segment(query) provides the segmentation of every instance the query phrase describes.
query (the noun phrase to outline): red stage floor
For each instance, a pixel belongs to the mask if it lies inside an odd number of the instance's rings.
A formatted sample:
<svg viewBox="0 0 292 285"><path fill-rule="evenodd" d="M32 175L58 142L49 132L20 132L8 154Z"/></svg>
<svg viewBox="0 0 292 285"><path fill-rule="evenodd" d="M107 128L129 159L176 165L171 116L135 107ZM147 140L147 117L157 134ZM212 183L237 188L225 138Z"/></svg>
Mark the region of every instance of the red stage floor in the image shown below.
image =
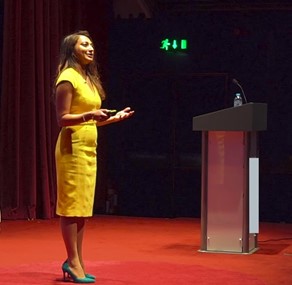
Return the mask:
<svg viewBox="0 0 292 285"><path fill-rule="evenodd" d="M260 223L259 245L260 249L256 253L248 255L234 254L206 253L197 252L200 246L200 219L177 218L172 219L107 216L98 216L88 220L85 236L84 258L87 263L87 269L97 276L96 284L114 285L119 284L133 285L138 284L158 284L179 285L194 284L207 285L211 284L248 285L292 285L292 224L278 224ZM49 220L23 221L9 221L5 220L0 223L0 284L62 284L61 264L65 258L65 253L59 229L58 218Z"/></svg>

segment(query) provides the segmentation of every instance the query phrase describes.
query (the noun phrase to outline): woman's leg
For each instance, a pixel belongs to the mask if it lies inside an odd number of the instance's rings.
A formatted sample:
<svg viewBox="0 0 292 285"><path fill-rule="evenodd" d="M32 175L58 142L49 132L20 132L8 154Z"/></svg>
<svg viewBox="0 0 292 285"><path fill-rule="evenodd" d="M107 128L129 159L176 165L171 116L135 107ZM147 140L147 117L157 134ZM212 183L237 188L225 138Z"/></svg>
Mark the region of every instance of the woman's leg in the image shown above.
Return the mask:
<svg viewBox="0 0 292 285"><path fill-rule="evenodd" d="M84 271L83 255L82 253L83 253L82 247L83 243L83 237L85 226L85 219L83 219L83 223L78 224L77 242L77 249L79 260L80 263ZM85 274L85 271L84 272Z"/></svg>
<svg viewBox="0 0 292 285"><path fill-rule="evenodd" d="M68 264L74 274L79 278L83 278L85 277L83 269L81 265L79 255L79 250L81 253L81 261L82 259L82 242L85 222L84 218L80 217L61 217L60 220L62 234L66 249L68 258Z"/></svg>

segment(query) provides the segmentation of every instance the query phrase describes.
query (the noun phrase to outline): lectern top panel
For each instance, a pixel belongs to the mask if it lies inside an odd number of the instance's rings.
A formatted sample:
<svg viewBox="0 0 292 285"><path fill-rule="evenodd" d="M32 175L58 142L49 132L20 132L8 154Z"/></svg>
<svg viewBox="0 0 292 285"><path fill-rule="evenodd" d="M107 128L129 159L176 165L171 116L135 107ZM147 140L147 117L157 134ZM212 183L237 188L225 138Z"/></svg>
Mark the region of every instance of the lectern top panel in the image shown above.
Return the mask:
<svg viewBox="0 0 292 285"><path fill-rule="evenodd" d="M248 103L237 107L233 107L224 109L209 113L193 117L193 131L261 131L267 129L267 103Z"/></svg>

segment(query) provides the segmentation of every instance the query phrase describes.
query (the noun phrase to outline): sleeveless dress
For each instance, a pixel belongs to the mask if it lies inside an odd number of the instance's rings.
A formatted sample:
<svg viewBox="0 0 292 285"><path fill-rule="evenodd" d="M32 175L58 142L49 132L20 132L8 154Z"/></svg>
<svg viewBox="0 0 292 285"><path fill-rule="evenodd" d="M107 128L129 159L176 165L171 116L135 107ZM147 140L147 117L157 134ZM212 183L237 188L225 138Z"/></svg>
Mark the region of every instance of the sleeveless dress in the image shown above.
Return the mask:
<svg viewBox="0 0 292 285"><path fill-rule="evenodd" d="M59 134L56 145L55 152L57 183L57 199L56 214L60 216L75 217L87 217L92 216L95 191L97 163L96 157L97 139L98 136L96 122L92 120L78 125L62 127ZM92 90L81 75L71 67L63 71L58 78L56 85L64 81L70 82L74 88L74 92L70 110L70 114L78 114L98 109L101 107L101 100L97 90Z"/></svg>

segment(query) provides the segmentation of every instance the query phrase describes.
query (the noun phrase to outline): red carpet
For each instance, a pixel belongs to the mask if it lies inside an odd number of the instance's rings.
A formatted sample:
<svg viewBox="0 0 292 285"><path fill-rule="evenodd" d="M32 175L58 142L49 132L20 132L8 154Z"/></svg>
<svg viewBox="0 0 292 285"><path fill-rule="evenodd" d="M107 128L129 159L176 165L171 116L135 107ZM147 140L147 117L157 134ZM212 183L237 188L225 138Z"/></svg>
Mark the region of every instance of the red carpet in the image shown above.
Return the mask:
<svg viewBox="0 0 292 285"><path fill-rule="evenodd" d="M198 251L200 247L200 220L184 218L168 219L107 216L98 216L88 220L85 236L84 251L85 264L88 272L97 276L96 285L197 285L292 285L292 224L274 224L264 223L260 224L259 249L256 253L248 255L203 253ZM54 284L72 284L62 282L61 264L66 257L65 249L62 241L58 218L49 220L21 221L1 221L0 226L0 284L10 285L31 284L45 285Z"/></svg>
<svg viewBox="0 0 292 285"><path fill-rule="evenodd" d="M193 285L197 284L204 285L243 285L264 285L264 283L252 276L236 272L225 270L217 270L201 266L187 265L156 262L111 262L87 262L88 273L89 272L97 276L96 284L109 285L122 285L120 284L135 285ZM59 262L54 262L47 264L31 264L14 267L0 268L0 284L14 285L19 284L64 284L68 284L68 282L63 282Z"/></svg>

